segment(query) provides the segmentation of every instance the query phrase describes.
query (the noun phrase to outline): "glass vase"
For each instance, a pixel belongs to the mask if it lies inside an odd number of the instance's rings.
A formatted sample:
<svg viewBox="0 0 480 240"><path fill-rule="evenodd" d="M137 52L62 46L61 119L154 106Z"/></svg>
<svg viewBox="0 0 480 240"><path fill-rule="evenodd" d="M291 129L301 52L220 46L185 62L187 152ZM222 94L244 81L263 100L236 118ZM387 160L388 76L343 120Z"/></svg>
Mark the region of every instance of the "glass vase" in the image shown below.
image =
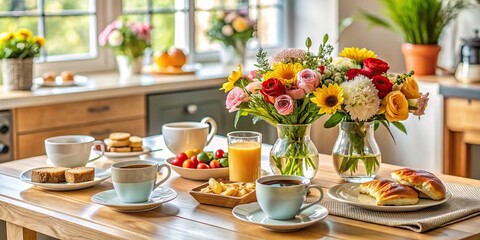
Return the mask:
<svg viewBox="0 0 480 240"><path fill-rule="evenodd" d="M283 124L278 124L277 127L278 138L274 144L270 152L270 165L273 172L278 175L293 175L306 177L312 179L315 175L318 169L319 156L317 149L311 140L310 137L311 124L297 124L293 125Z"/></svg>
<svg viewBox="0 0 480 240"><path fill-rule="evenodd" d="M374 136L374 124L371 122L341 122L339 130L339 135L333 148L332 154L334 167L336 171L343 180L350 182L363 183L374 179L379 169L381 161L381 153Z"/></svg>

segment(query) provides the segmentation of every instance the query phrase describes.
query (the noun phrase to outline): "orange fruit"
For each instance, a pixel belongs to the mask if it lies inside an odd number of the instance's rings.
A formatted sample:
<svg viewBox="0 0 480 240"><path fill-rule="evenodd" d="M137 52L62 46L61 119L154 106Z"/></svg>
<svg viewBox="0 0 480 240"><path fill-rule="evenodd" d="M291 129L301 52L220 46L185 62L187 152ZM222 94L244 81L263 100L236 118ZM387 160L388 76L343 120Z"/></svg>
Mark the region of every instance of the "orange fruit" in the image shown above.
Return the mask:
<svg viewBox="0 0 480 240"><path fill-rule="evenodd" d="M171 48L168 53L170 59L169 64L171 66L178 68L182 67L185 63L186 63L187 59L183 51L177 48Z"/></svg>
<svg viewBox="0 0 480 240"><path fill-rule="evenodd" d="M154 56L154 60L158 67L161 68L165 68L169 66L170 64L170 57L167 51L163 51L161 52L157 52Z"/></svg>

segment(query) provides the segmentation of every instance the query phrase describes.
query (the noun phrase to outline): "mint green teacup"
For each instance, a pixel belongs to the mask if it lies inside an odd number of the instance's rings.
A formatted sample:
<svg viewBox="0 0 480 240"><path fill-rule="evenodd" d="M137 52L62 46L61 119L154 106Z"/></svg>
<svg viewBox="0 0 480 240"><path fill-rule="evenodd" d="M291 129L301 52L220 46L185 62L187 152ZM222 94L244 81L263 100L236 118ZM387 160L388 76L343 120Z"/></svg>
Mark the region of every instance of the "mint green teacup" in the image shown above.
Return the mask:
<svg viewBox="0 0 480 240"><path fill-rule="evenodd" d="M149 199L150 193L167 180L170 177L171 171L170 167L166 164L158 165L156 162L143 160L135 160L131 161L126 161L113 164L111 168L113 185L117 194L124 203L134 203L145 202ZM167 173L163 179L156 183L157 178L157 174L162 168L166 168Z"/></svg>
<svg viewBox="0 0 480 240"><path fill-rule="evenodd" d="M256 184L256 192L257 200L261 208L267 215L270 219L284 220L291 219L306 209L319 202L323 197L323 192L320 186L311 185L309 179L304 177L294 176L276 175L274 176L268 176L257 179ZM309 189L314 188L319 190L320 194L320 198L314 202L302 207Z"/></svg>

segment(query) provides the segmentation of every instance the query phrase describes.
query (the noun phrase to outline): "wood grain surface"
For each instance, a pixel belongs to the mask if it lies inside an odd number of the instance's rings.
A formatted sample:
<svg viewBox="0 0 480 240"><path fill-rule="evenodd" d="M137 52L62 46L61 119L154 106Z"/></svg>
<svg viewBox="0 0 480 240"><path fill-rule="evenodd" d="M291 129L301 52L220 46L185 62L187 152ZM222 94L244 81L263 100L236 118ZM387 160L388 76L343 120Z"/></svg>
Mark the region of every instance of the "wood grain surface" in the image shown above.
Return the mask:
<svg viewBox="0 0 480 240"><path fill-rule="evenodd" d="M330 215L325 219L308 228L293 233L279 233L267 231L255 225L238 220L231 215L231 208L226 208L200 204L188 193L189 190L199 186L205 182L185 179L174 173L165 185L178 191L178 197L154 210L141 213L121 213L90 201L91 195L114 188L109 179L93 187L77 191L57 192L38 189L29 184L22 182L18 177L21 172L32 168L46 165L46 155L0 164L0 219L51 236L64 239L259 239L424 239L459 239L463 238L480 239L480 217L473 218L424 233L417 233L407 230L368 223ZM333 169L330 156L321 155L319 170L313 183L322 186L325 190L342 182ZM458 177L436 174L444 181L480 186L480 181ZM160 162L173 155L167 151L141 156L141 159L148 159ZM206 150L226 149L226 138L216 137ZM91 163L94 167L107 168L113 163L132 159L104 159ZM145 145L155 148L164 147L162 137L150 137L144 140ZM391 171L400 167L382 163L379 176L388 177ZM268 151L270 146L264 145L262 149L262 168L268 169Z"/></svg>

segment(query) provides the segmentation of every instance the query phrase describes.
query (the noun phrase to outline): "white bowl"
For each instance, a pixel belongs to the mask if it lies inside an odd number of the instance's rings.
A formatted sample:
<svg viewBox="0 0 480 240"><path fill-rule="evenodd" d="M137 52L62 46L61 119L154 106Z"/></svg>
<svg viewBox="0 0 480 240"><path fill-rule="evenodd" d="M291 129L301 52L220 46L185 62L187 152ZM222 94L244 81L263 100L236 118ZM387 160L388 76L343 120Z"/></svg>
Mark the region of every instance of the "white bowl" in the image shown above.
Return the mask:
<svg viewBox="0 0 480 240"><path fill-rule="evenodd" d="M166 162L172 169L182 177L185 178L193 180L208 180L211 178L225 178L225 179L229 177L229 167L223 168L199 169L185 168L177 166L171 164L171 161L176 157L172 157L167 159Z"/></svg>

